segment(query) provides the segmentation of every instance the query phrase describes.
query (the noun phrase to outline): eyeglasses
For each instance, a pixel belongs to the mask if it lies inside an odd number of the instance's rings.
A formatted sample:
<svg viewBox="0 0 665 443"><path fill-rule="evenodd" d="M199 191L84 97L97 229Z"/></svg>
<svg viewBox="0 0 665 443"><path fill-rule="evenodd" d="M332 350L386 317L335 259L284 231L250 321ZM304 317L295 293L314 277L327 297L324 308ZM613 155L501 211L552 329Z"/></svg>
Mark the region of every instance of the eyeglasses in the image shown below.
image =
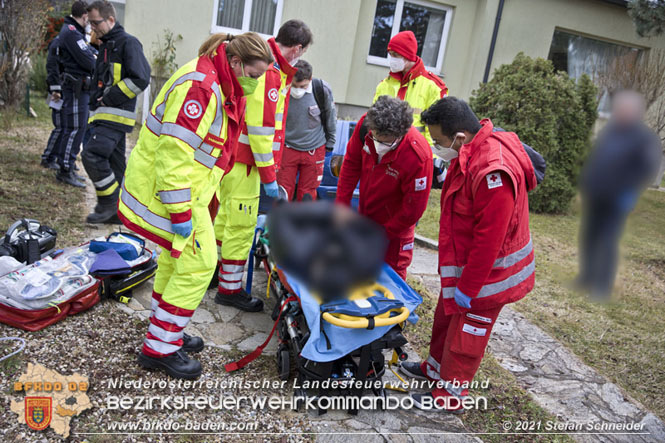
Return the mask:
<svg viewBox="0 0 665 443"><path fill-rule="evenodd" d="M395 139L393 142L389 143L384 142L377 139L373 136L370 138L376 143L380 143L389 146L391 149L398 145L400 138Z"/></svg>
<svg viewBox="0 0 665 443"><path fill-rule="evenodd" d="M90 19L88 20L92 25L96 26L100 25L103 22L107 20L108 19L94 20Z"/></svg>

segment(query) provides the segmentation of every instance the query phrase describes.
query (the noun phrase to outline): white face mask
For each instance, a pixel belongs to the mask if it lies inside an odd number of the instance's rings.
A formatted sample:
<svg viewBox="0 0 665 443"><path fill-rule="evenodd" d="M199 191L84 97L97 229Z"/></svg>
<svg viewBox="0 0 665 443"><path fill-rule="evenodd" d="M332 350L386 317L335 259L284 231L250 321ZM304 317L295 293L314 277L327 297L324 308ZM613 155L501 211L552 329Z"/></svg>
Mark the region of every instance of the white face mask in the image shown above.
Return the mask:
<svg viewBox="0 0 665 443"><path fill-rule="evenodd" d="M392 144L388 144L377 141L378 140L373 139L375 149L379 157L380 161L384 155L394 149L398 147L401 141L401 138L396 140Z"/></svg>
<svg viewBox="0 0 665 443"><path fill-rule="evenodd" d="M390 68L390 71L394 73L401 72L405 69L405 65L406 63L405 59L404 59L400 57L394 57L389 54L388 57L389 64Z"/></svg>
<svg viewBox="0 0 665 443"><path fill-rule="evenodd" d="M378 142L375 142L374 145L375 145L375 149L378 155L381 157L386 153L393 149L393 146Z"/></svg>
<svg viewBox="0 0 665 443"><path fill-rule="evenodd" d="M453 142L451 143L450 147L443 147L438 144L434 144L433 149L434 153L438 156L444 161L449 162L455 158L457 158L459 154L457 150L453 149L452 147L455 143L456 138L453 138Z"/></svg>
<svg viewBox="0 0 665 443"><path fill-rule="evenodd" d="M302 88L291 87L290 89L290 93L292 98L299 99L303 97L307 91L306 89Z"/></svg>

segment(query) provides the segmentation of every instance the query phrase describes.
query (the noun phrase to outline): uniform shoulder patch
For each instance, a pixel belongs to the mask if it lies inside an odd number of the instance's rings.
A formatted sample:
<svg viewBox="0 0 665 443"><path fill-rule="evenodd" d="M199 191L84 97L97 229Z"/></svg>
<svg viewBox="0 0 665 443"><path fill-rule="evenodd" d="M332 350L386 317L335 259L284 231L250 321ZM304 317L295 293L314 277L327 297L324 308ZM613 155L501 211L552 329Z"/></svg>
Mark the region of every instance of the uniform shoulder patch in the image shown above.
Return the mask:
<svg viewBox="0 0 665 443"><path fill-rule="evenodd" d="M486 177L488 188L489 189L500 187L504 184L502 184L501 176L499 172L495 172L488 174Z"/></svg>
<svg viewBox="0 0 665 443"><path fill-rule="evenodd" d="M273 88L268 91L268 98L273 102L277 102L278 100L279 94L277 89L275 88Z"/></svg>
<svg viewBox="0 0 665 443"><path fill-rule="evenodd" d="M415 178L415 191L421 191L426 190L427 186L427 176L419 178Z"/></svg>
<svg viewBox="0 0 665 443"><path fill-rule="evenodd" d="M203 112L201 104L196 100L188 100L184 105L184 112L186 116L192 119L195 119L201 116L202 112Z"/></svg>
<svg viewBox="0 0 665 443"><path fill-rule="evenodd" d="M73 31L74 30L76 29L75 26L74 26L70 24L69 26L68 24L68 28Z"/></svg>

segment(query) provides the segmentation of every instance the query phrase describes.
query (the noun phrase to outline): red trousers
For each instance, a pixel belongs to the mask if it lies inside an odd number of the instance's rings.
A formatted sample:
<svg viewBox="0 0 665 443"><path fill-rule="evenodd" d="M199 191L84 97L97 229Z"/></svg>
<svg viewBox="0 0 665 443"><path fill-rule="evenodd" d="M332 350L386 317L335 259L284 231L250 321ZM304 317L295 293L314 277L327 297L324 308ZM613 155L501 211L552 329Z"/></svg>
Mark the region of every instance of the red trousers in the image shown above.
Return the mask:
<svg viewBox="0 0 665 443"><path fill-rule="evenodd" d="M466 389L455 389L463 383L472 381L479 367L490 337L491 331L500 312L504 305L484 310L460 309L460 313L449 315L444 314L443 299L439 298L434 317L429 357L420 367L430 379L451 382L447 385L433 390L433 396L453 395L459 397L467 395Z"/></svg>
<svg viewBox="0 0 665 443"><path fill-rule="evenodd" d="M296 186L296 178L299 174L297 189L297 200L301 201L304 195L309 195L314 201L316 198L316 190L320 184L323 177L324 164L325 160L325 145L308 151L301 151L285 146L281 162L280 168L277 172L277 180L279 185L283 186L288 193L289 200L294 200L294 193Z"/></svg>
<svg viewBox="0 0 665 443"><path fill-rule="evenodd" d="M385 262L392 267L395 271L402 279L406 280L407 269L411 262L413 257L414 237L413 232L412 234L397 238L389 238L389 242L385 258Z"/></svg>

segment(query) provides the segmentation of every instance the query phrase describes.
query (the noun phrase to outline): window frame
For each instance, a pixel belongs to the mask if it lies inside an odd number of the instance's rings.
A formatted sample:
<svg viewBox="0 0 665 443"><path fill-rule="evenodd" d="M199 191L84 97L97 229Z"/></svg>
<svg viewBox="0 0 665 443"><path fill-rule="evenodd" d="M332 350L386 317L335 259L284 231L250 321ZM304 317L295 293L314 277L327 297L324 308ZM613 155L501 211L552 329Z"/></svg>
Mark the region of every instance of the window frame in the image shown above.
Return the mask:
<svg viewBox="0 0 665 443"><path fill-rule="evenodd" d="M615 46L642 53L650 49L650 48L599 36L582 32L567 28L556 26L552 34L552 38L550 44L550 53L556 32L558 32L575 37L581 37L581 38ZM603 94L598 97L599 101L597 105L598 118L608 120L612 114L607 110L600 110L600 102L604 94L606 94L608 90L602 90ZM595 86L599 87L596 83L596 79L593 74L588 74ZM573 79L568 71L558 70L555 65L555 70L566 73L569 77L575 81L579 79ZM548 52L547 60L553 63Z"/></svg>
<svg viewBox="0 0 665 443"><path fill-rule="evenodd" d="M241 29L226 27L217 25L217 19L219 3L220 0L214 0L213 5L212 23L210 32L211 34L223 32L236 35L239 33L250 32L249 27L251 19L251 10L254 0L245 0L243 15L243 21ZM277 0L277 5L273 30L271 35L261 33L257 33L266 39L276 35L280 26L283 8L284 0Z"/></svg>
<svg viewBox="0 0 665 443"><path fill-rule="evenodd" d="M441 41L436 66L425 66L426 69L436 74L441 74L446 47L451 25L454 8L451 6L438 3L434 3L421 0L396 0L396 4L392 30L390 38L394 37L399 31L405 1L416 5L423 6L444 11L445 15ZM370 55L368 47L368 53L366 63L380 66L389 67L389 63L387 57L381 57ZM370 34L370 47L372 37Z"/></svg>
<svg viewBox="0 0 665 443"><path fill-rule="evenodd" d="M114 4L120 4L124 5L123 16L123 20L121 21L125 22L126 8L126 0L109 0L109 3Z"/></svg>

